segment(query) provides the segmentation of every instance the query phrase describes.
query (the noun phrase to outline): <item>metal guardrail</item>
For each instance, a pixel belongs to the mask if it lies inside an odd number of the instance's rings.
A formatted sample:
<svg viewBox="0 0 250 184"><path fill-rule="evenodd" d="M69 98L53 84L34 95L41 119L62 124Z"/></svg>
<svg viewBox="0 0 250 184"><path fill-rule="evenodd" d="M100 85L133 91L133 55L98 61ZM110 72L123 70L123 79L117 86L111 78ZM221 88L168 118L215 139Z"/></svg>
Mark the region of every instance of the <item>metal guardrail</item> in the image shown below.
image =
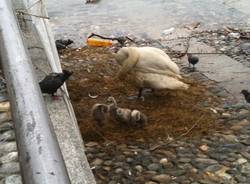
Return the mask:
<svg viewBox="0 0 250 184"><path fill-rule="evenodd" d="M70 183L68 175L62 155L46 108L33 69L30 59L26 52L20 31L15 17L13 13L12 5L10 0L1 0L0 7L0 46L1 58L5 76L7 81L7 85L11 103L12 113L15 124L16 140L17 140L19 155L19 159L21 167L21 172L24 184L68 184Z"/></svg>

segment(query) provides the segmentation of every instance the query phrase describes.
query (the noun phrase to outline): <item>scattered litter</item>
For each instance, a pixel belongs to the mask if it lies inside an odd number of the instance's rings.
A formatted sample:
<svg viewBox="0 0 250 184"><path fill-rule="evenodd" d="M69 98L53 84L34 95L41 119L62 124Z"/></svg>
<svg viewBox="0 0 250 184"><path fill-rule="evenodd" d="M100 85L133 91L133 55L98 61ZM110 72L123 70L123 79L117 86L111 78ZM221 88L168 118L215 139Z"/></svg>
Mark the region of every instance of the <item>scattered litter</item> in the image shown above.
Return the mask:
<svg viewBox="0 0 250 184"><path fill-rule="evenodd" d="M93 99L99 98L98 97L98 95L92 95L89 93L88 92L88 96Z"/></svg>
<svg viewBox="0 0 250 184"><path fill-rule="evenodd" d="M216 114L218 113L216 109L210 108L211 111Z"/></svg>

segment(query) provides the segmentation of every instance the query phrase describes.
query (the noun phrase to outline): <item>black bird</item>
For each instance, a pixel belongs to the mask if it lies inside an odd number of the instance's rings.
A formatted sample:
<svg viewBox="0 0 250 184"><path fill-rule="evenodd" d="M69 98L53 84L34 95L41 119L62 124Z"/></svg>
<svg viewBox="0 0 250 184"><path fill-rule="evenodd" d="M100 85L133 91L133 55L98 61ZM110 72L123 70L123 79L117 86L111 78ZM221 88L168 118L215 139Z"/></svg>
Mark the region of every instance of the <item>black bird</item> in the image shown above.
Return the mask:
<svg viewBox="0 0 250 184"><path fill-rule="evenodd" d="M67 48L67 46L75 42L73 42L73 41L69 39L65 40L59 39L60 40L56 40L55 42L57 49L57 50L61 50Z"/></svg>
<svg viewBox="0 0 250 184"><path fill-rule="evenodd" d="M193 54L188 53L187 56L188 56L189 68L192 63L193 67L193 72L195 69L195 65L199 62L199 58L196 56L191 55Z"/></svg>
<svg viewBox="0 0 250 184"><path fill-rule="evenodd" d="M56 96L54 94L64 83L64 82L74 73L66 70L63 70L63 73L51 73L44 78L40 83L39 81L39 85L41 89L42 93L46 93L52 95L52 97Z"/></svg>
<svg viewBox="0 0 250 184"><path fill-rule="evenodd" d="M244 96L246 101L249 103L250 103L250 93L246 90L242 90L241 92Z"/></svg>

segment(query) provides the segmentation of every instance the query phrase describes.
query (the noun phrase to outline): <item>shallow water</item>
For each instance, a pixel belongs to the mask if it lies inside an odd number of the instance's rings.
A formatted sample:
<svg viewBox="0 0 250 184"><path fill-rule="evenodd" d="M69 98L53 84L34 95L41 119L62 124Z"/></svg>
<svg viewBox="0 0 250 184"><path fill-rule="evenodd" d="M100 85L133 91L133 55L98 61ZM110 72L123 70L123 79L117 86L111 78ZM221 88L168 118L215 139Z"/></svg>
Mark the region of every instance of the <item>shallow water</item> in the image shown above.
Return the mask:
<svg viewBox="0 0 250 184"><path fill-rule="evenodd" d="M250 0L190 0L109 0L102 0L97 4L85 4L85 0L47 0L47 6L48 12L51 18L52 26L57 38L68 37L75 39L80 43L85 41L86 36L91 32L99 33L103 35L119 35L132 34L138 36L154 38L159 38L162 34L163 30L195 22L200 22L203 27L213 28L220 27L224 25L247 25L250 21L250 11L245 11L250 9Z"/></svg>

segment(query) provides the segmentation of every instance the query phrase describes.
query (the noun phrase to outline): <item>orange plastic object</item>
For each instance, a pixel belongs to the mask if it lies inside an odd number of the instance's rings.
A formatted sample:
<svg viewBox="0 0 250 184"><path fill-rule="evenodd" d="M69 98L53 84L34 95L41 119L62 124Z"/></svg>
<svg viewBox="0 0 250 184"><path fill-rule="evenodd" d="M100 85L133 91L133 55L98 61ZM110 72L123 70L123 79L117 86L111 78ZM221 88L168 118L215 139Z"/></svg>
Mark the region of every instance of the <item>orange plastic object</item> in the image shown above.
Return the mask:
<svg viewBox="0 0 250 184"><path fill-rule="evenodd" d="M87 45L90 46L95 46L99 47L112 46L112 41L110 40L105 40L93 38L88 38L87 41Z"/></svg>

